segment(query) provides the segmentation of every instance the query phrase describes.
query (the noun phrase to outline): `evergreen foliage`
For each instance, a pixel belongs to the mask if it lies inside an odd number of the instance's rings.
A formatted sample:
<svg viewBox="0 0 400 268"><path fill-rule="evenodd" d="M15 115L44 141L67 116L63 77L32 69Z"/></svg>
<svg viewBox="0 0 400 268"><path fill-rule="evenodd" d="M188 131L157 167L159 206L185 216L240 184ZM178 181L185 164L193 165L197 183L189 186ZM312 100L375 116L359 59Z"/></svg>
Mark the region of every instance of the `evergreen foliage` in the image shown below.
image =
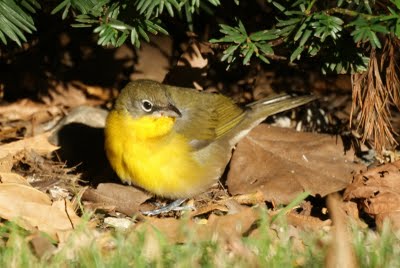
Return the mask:
<svg viewBox="0 0 400 268"><path fill-rule="evenodd" d="M382 49L381 39L383 35L400 37L400 0L377 1L373 0L341 0L335 1L299 0L295 1L285 0L266 0L266 4L274 7L276 18L274 25L260 25L260 29L252 33L247 32L244 22L238 20L236 25L219 24L222 38L209 40L215 43L227 43L221 59L229 65L238 60L247 65L254 56L268 64L271 58L287 58L292 62L297 61L304 57L313 57L320 55L324 59L321 66L323 72L352 73L365 71L368 63L367 47ZM105 0L63 0L52 10L52 14L61 14L63 19L70 15L75 19L74 27L91 27L98 36L98 44L105 46L120 46L127 40L139 48L142 40L149 41L149 34L169 34L161 19L178 16L186 20L188 29L192 29L193 17L201 12L211 12L221 4L220 0L150 0L119 1ZM0 0L0 41L6 45L9 38L21 46L21 42L26 42L25 34L35 32L34 18L36 11L42 7L36 0ZM275 47L284 47L288 55L275 55ZM239 0L234 1L239 6Z"/></svg>
<svg viewBox="0 0 400 268"><path fill-rule="evenodd" d="M400 38L400 0L380 1L369 0L363 1L349 1L340 0L336 2L332 1L301 0L295 1L283 0L277 1L268 0L276 9L276 23L269 28L247 35L245 28L240 20L237 27L225 25L220 25L220 31L225 37L211 40L213 42L222 42L230 44L223 53L222 59L230 64L239 58L243 58L243 64L247 64L253 55L268 63L268 59L274 56L273 44L287 48L290 62L298 60L305 56L312 57L320 54L324 59L321 65L323 73L352 73L365 71L368 65L367 44L374 48L381 48L382 46L379 35L394 35Z"/></svg>
<svg viewBox="0 0 400 268"><path fill-rule="evenodd" d="M21 41L26 42L27 40L24 33L31 33L36 30L33 19L32 15L35 14L37 9L40 9L40 4L35 0L16 0L0 0L0 39L2 43L7 44L7 39L10 39L15 42L21 47Z"/></svg>

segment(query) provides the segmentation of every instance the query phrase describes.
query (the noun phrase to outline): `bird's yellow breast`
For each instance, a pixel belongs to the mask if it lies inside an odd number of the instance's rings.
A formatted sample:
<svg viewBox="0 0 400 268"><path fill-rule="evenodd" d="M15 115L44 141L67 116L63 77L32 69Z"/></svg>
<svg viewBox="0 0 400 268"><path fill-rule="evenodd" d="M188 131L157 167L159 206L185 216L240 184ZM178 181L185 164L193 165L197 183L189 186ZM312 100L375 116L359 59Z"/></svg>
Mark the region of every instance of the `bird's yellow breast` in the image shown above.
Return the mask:
<svg viewBox="0 0 400 268"><path fill-rule="evenodd" d="M106 140L105 143L106 152L112 167L120 178L125 181L132 183L160 196L171 197L185 197L197 192L203 190L206 173L206 168L200 163L196 159L187 138L173 131L175 118L169 117L157 117L145 116L138 118L133 118L128 112L115 110L110 112L106 122L105 135Z"/></svg>

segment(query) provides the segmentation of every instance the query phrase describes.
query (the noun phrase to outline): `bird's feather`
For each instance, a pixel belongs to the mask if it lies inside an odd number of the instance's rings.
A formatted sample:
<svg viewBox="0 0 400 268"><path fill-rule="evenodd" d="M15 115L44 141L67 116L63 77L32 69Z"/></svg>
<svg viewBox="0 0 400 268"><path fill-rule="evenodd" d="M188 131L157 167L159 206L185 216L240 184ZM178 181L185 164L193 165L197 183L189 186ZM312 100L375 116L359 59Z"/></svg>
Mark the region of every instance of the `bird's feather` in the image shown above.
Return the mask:
<svg viewBox="0 0 400 268"><path fill-rule="evenodd" d="M184 89L173 87L169 87L168 93L169 92L171 100L176 107L180 110L182 117L176 120L175 131L187 137L191 143L197 149L205 146L210 142L222 136L234 127L241 121L245 114L243 109L236 105L231 99L219 94L213 94L198 92L188 89Z"/></svg>

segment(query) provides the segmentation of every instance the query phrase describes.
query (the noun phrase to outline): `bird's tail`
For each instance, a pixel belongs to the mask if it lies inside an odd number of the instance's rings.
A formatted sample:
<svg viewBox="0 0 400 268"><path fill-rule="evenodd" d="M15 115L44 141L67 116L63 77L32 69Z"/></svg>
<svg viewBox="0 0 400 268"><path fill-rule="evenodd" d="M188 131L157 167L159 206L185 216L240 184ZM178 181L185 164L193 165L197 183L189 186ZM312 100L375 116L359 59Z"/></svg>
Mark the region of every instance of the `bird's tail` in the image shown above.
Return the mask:
<svg viewBox="0 0 400 268"><path fill-rule="evenodd" d="M270 116L305 104L316 99L316 97L312 95L300 96L293 96L285 94L265 98L251 103L246 106L246 115L240 123L236 127L235 131L230 132L232 136L228 137L231 145L235 144L243 137L253 128Z"/></svg>

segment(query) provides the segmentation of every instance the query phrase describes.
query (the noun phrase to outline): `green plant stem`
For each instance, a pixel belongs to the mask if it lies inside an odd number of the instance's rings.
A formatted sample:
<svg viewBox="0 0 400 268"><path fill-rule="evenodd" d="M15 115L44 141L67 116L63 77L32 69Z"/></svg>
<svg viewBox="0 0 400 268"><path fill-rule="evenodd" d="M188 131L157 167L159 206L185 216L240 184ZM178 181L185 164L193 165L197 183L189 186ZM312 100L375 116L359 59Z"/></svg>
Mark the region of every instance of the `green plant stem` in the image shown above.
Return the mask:
<svg viewBox="0 0 400 268"><path fill-rule="evenodd" d="M305 12L307 14L309 14L311 9L316 1L317 0L312 0L312 1L309 5Z"/></svg>

